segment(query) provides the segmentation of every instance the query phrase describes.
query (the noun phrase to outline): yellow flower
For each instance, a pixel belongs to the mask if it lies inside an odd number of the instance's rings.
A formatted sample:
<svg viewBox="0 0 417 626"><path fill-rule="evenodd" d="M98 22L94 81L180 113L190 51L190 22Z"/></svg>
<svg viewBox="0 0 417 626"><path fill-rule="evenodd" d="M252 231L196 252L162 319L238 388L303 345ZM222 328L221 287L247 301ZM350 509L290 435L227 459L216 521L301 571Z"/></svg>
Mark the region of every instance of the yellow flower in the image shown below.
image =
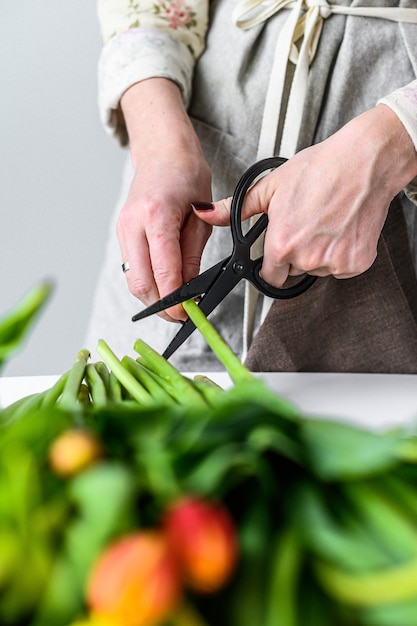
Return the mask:
<svg viewBox="0 0 417 626"><path fill-rule="evenodd" d="M102 444L95 434L85 429L70 429L59 435L52 443L49 450L49 462L54 472L63 477L68 477L77 473L90 465L95 461L102 456L103 452Z"/></svg>

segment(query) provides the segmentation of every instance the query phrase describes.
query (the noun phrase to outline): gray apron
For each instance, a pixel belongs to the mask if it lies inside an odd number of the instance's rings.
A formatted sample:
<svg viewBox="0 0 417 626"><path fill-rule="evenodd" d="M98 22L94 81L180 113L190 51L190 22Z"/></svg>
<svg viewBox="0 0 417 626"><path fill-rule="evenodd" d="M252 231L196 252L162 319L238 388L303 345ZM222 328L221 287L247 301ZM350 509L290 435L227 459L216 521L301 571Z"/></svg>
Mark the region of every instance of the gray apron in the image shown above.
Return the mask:
<svg viewBox="0 0 417 626"><path fill-rule="evenodd" d="M263 110L276 42L289 12L284 10L252 29L243 32L233 25L231 16L237 0L219 0L212 3L211 27L207 38L206 49L195 69L192 99L189 112L213 174L213 198L219 199L230 195L244 170L256 160ZM326 138L355 116L375 105L378 99L415 79L417 72L417 26L355 16L333 15L324 22L319 46L310 70L307 93L307 104L302 117L297 150ZM318 281L312 291L291 302L292 318L285 323L281 320L282 301L274 303L249 352L247 363L254 369L344 371L404 371L399 365L401 357L394 362L388 352L384 363L367 362L373 330L366 346L352 333L349 351L353 356L348 365L343 365L330 354L338 344L339 329L358 324L369 330L385 326L394 343L402 325L412 325L405 337L413 336L416 316L403 308L404 300L401 296L389 309L398 309L399 320L394 324L377 302L369 306L369 292L379 292L383 302L392 302L393 293L385 280L376 282L371 278L365 290L360 286L355 297L356 321L351 323L352 312L337 302L346 288L352 293L359 278L337 281L338 289L331 297L331 304L321 307L321 314L309 307L306 298L323 298L323 286L334 279ZM178 328L154 317L134 325L120 325L124 315L126 320L141 307L128 292L120 268L120 254L117 249L113 226L105 266L96 297L89 335L90 345L100 336L107 338L118 354L131 353L134 338L140 336L160 350ZM399 249L410 255L408 264L401 263L401 273L407 272L406 280L399 281L415 294L415 280L413 264L417 265L415 239L415 207L403 194L398 201L398 215L404 212L408 229L399 229L394 248L388 243L386 252L377 262L393 263ZM242 332L245 288L240 284L209 317L238 356L242 354ZM328 306L338 313L333 319L331 350L312 353L312 363L282 356L282 343L292 341L294 325L298 327L305 340L314 324L329 331ZM197 332L170 359L182 371L215 371L223 368ZM203 256L202 270L224 257L231 251L230 228L215 228ZM394 2L389 0L376 3L337 1L332 4L345 5L417 6L415 1ZM405 371L417 371L417 351L411 343L416 362ZM300 352L308 352L313 348L307 343L298 347ZM270 356L265 360L265 341L267 335ZM383 267L378 273L379 279L387 273ZM126 181L121 200L128 194ZM373 276L372 268L362 280ZM360 301L365 297L367 306Z"/></svg>
<svg viewBox="0 0 417 626"><path fill-rule="evenodd" d="M300 297L298 302L291 300L274 302L250 349L246 363L252 371L360 372L417 374L417 284L409 247L403 244L407 241L407 231L400 200L396 199L392 203L379 242L376 261L368 271L352 279L340 280L330 277L317 280L311 289Z"/></svg>
<svg viewBox="0 0 417 626"><path fill-rule="evenodd" d="M275 301L250 350L246 363L251 368L260 371L351 371L374 372L417 372L416 300L417 288L414 268L416 264L414 238L415 206L402 194L395 202L396 212L392 208L380 243L377 263L361 277L338 281L332 278L319 280L308 293L292 301ZM284 11L251 31L230 33L227 24L232 2L221 2L215 4L214 27L218 19L221 24L209 33L207 51L198 67L195 80L196 97L191 108L206 154L214 169L214 198L229 196L244 166L255 160L264 98L271 65L270 52L286 16ZM334 15L324 22L320 44L310 72L307 95L297 148L301 149L326 138L355 116L375 105L378 99L416 78L417 26L392 23L384 20L351 16ZM241 326L244 295L240 292L232 303L227 301L212 316L213 321L238 354L242 352ZM366 6L370 5L399 6L399 2L336 2L335 4ZM239 89L227 77L229 72L241 77ZM400 4L416 8L415 1ZM405 227L403 210L407 217L409 229ZM410 251L410 234L414 250Z"/></svg>

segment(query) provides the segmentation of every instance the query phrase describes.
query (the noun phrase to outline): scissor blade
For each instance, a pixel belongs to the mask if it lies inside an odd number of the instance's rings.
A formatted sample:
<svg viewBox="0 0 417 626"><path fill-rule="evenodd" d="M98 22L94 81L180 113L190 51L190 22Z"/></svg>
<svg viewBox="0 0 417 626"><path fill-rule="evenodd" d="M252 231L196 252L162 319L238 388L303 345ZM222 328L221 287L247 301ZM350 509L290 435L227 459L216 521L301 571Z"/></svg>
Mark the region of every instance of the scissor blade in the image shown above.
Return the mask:
<svg viewBox="0 0 417 626"><path fill-rule="evenodd" d="M220 275L211 290L207 291L200 301L199 306L207 317L234 287L240 281L241 277L233 273L226 271ZM164 352L162 356L167 359L186 341L196 328L191 319L188 319L171 341Z"/></svg>
<svg viewBox="0 0 417 626"><path fill-rule="evenodd" d="M169 344L165 350L162 355L165 359L169 359L172 355L186 340L193 333L196 328L193 322L189 319L188 319L174 337Z"/></svg>
<svg viewBox="0 0 417 626"><path fill-rule="evenodd" d="M187 300L204 294L210 287L229 259L225 259L215 265L153 304L138 313L132 317L132 321L137 321L181 303Z"/></svg>

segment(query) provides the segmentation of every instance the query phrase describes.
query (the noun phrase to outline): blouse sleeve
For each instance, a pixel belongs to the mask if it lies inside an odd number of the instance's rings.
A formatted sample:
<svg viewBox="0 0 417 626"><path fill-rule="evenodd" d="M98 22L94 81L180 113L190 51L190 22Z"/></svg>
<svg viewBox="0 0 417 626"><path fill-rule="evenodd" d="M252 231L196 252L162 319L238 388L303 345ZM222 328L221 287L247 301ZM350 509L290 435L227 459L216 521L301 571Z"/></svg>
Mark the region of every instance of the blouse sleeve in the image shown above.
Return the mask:
<svg viewBox="0 0 417 626"><path fill-rule="evenodd" d="M378 103L384 104L390 107L397 115L403 124L413 142L414 146L417 152L417 79L405 86L400 88L378 101ZM417 176L410 183L405 190L412 203L417 204Z"/></svg>
<svg viewBox="0 0 417 626"><path fill-rule="evenodd" d="M185 104L189 103L194 64L203 51L208 22L208 8L209 0L98 0L98 14L103 43L98 70L98 94L100 118L106 130L118 139L122 145L127 145L128 139L125 125L119 102L124 91L137 82L152 77L165 77L175 82L181 90Z"/></svg>

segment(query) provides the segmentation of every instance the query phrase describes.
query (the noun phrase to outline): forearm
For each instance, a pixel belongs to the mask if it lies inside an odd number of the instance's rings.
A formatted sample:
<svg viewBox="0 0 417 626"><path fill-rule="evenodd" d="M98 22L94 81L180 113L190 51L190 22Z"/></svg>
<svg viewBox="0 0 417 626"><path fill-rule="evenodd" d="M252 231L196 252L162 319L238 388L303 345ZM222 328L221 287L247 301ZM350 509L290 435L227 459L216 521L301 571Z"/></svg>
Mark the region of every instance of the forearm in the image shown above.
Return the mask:
<svg viewBox="0 0 417 626"><path fill-rule="evenodd" d="M174 156L187 151L193 153L200 153L200 146L189 118L183 100L182 95L177 85L169 79L161 78L153 78L136 83L121 96L121 108L125 120L129 141L133 166L135 170L142 158L153 158L158 159L161 153Z"/></svg>

